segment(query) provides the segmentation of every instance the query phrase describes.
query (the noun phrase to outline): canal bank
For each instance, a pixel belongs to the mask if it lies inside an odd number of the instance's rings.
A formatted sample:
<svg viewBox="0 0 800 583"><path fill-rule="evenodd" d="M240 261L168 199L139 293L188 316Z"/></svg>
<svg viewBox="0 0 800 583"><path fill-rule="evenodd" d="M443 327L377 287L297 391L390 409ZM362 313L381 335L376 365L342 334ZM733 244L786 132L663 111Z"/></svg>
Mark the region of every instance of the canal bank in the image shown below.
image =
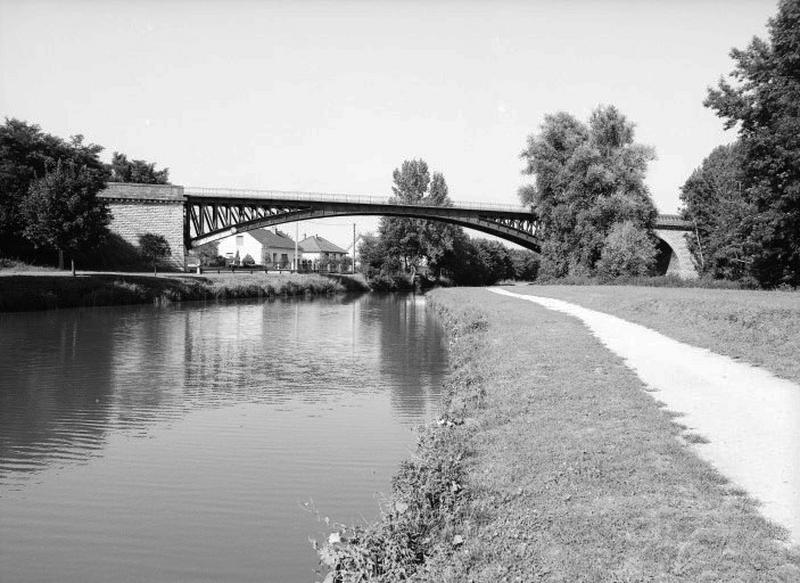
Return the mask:
<svg viewBox="0 0 800 583"><path fill-rule="evenodd" d="M301 274L267 274L263 273L209 274L203 276L172 274L161 275L117 273L82 273L75 277L65 273L53 273L37 274L21 273L17 274L0 274L0 311L27 311L74 307L87 307L208 300L220 300L254 298L266 298L280 296L324 295L352 291L369 291L366 282L360 276Z"/></svg>
<svg viewBox="0 0 800 583"><path fill-rule="evenodd" d="M405 464L395 478L393 496L385 506L383 521L366 528L343 528L332 535L321 556L334 569L333 581L351 581L362 575L389 582L405 571L428 581L578 581L582 580L795 581L800 577L800 556L797 547L788 548L786 532L762 518L754 501L690 450L677 418L651 397L635 373L600 343L581 323L562 314L478 289L455 289L434 291L429 297L449 330L452 373L447 382L443 416L426 434L416 458Z"/></svg>

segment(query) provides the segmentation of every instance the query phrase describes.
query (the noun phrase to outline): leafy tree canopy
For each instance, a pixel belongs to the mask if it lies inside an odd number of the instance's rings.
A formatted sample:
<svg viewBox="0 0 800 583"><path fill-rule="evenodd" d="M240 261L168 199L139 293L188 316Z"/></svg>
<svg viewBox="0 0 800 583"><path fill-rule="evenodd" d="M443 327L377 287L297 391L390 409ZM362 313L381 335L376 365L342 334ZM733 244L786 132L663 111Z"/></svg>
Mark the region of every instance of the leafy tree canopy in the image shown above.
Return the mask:
<svg viewBox="0 0 800 583"><path fill-rule="evenodd" d="M143 160L128 160L127 156L117 152L113 152L112 161L110 166L111 172L111 176L110 181L119 182L153 184L169 184L168 179L169 170L165 168L161 170L155 170L155 163L150 163Z"/></svg>
<svg viewBox="0 0 800 583"><path fill-rule="evenodd" d="M424 258L429 269L437 270L445 253L452 248L454 238L461 228L432 220L385 217L380 221L379 234L388 262L401 261L403 269L415 272ZM442 173L435 173L431 176L427 163L422 160L405 160L400 168L394 170L392 191L394 200L406 204L419 205L448 206L452 204L449 198L447 185Z"/></svg>
<svg viewBox="0 0 800 583"><path fill-rule="evenodd" d="M513 265L514 275L514 279L528 281L532 281L537 278L540 264L540 258L539 254L529 250L523 249L509 249L509 254Z"/></svg>
<svg viewBox="0 0 800 583"><path fill-rule="evenodd" d="M67 140L43 132L39 126L12 118L6 118L4 124L0 126L0 247L19 240L25 227L22 207L31 186L35 181L44 178L47 173L55 169L59 162L65 167L61 170L85 168L85 178L93 183L98 180L105 181L109 173L98 157L103 147L93 144L84 144L83 137L78 134Z"/></svg>
<svg viewBox="0 0 800 583"><path fill-rule="evenodd" d="M768 41L755 37L746 49L733 49L730 54L735 63L730 80L721 79L716 88L710 88L705 104L725 120L725 128L738 127L741 156L741 176L743 199L748 211L742 223L741 232L746 270L764 286L772 286L782 283L800 286L800 3L795 0L781 0L775 17L768 21Z"/></svg>
<svg viewBox="0 0 800 583"><path fill-rule="evenodd" d="M25 224L23 235L35 245L73 253L95 244L106 236L110 215L107 207L96 199L96 195L104 188L106 174L101 170L78 165L74 162L59 162L54 169L32 183L27 196L22 202L20 208Z"/></svg>
<svg viewBox="0 0 800 583"><path fill-rule="evenodd" d="M682 216L692 222L695 228L695 235L686 239L699 272L715 278L740 279L746 274L746 264L742 226L752 211L742 192L743 177L742 173L741 146L737 143L717 147L690 176L682 187L680 196L684 204Z"/></svg>
<svg viewBox="0 0 800 583"><path fill-rule="evenodd" d="M631 221L624 221L613 226L605 241L600 258L597 264L597 274L603 279L611 279L623 276L643 276L647 274L655 259L656 251L646 231L636 227Z"/></svg>
<svg viewBox="0 0 800 583"><path fill-rule="evenodd" d="M157 262L171 255L171 250L168 242L164 236L151 233L146 233L139 236L139 245L141 255L152 264L155 274Z"/></svg>
<svg viewBox="0 0 800 583"><path fill-rule="evenodd" d="M616 224L628 221L636 228L647 232L651 231L657 212L644 182L648 162L655 158L652 148L634 143L634 125L613 106L600 106L593 112L587 125L564 111L546 116L538 134L529 136L527 146L520 156L527 163L523 173L535 176L535 183L521 188L518 194L523 203L531 205L540 220L540 234L543 239L541 259L543 275L552 277L593 273L608 235Z"/></svg>

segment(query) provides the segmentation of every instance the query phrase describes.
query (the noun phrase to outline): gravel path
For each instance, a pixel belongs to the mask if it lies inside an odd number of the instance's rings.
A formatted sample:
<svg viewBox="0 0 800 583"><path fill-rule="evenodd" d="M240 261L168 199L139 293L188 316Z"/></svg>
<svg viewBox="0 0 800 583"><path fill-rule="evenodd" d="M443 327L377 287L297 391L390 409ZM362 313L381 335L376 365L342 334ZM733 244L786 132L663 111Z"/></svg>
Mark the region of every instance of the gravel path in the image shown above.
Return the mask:
<svg viewBox="0 0 800 583"><path fill-rule="evenodd" d="M762 503L761 510L766 517L788 529L793 543L800 543L800 385L778 378L766 371L715 353L674 340L643 326L606 314L556 299L519 294L491 287L492 292L533 302L546 308L578 317L605 346L624 360L653 391L652 395L666 404L670 410L683 414L679 421L688 427L688 431L706 438L710 442L691 444L700 456Z"/></svg>

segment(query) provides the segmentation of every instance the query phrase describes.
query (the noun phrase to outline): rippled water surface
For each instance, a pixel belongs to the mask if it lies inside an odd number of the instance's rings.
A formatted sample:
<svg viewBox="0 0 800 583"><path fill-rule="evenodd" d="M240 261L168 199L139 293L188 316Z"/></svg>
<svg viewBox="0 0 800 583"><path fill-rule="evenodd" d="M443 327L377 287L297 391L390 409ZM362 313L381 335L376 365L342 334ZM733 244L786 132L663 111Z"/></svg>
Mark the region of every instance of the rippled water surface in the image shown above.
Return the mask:
<svg viewBox="0 0 800 583"><path fill-rule="evenodd" d="M320 537L327 527L303 505L311 500L321 515L342 521L372 520L377 514L377 492L386 492L398 462L414 449L414 428L436 413L446 357L441 330L419 296L372 296L233 304L89 309L0 315L0 580L25 582L186 581L314 581L317 558L307 538Z"/></svg>

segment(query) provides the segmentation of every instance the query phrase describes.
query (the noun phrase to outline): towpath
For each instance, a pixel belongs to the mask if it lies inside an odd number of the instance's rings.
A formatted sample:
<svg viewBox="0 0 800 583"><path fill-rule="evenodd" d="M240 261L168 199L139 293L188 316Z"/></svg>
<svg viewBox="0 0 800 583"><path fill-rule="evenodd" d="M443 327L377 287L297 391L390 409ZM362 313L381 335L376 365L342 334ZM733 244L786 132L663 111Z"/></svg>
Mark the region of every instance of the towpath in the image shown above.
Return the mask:
<svg viewBox="0 0 800 583"><path fill-rule="evenodd" d="M643 326L607 314L553 298L517 293L493 287L492 292L526 301L579 318L604 345L623 359L651 390L654 397L665 403L669 409L683 415L680 420L692 434L704 438L691 445L700 456L762 503L761 510L766 517L787 528L794 543L800 542L800 386L763 370L704 349L679 342Z"/></svg>

